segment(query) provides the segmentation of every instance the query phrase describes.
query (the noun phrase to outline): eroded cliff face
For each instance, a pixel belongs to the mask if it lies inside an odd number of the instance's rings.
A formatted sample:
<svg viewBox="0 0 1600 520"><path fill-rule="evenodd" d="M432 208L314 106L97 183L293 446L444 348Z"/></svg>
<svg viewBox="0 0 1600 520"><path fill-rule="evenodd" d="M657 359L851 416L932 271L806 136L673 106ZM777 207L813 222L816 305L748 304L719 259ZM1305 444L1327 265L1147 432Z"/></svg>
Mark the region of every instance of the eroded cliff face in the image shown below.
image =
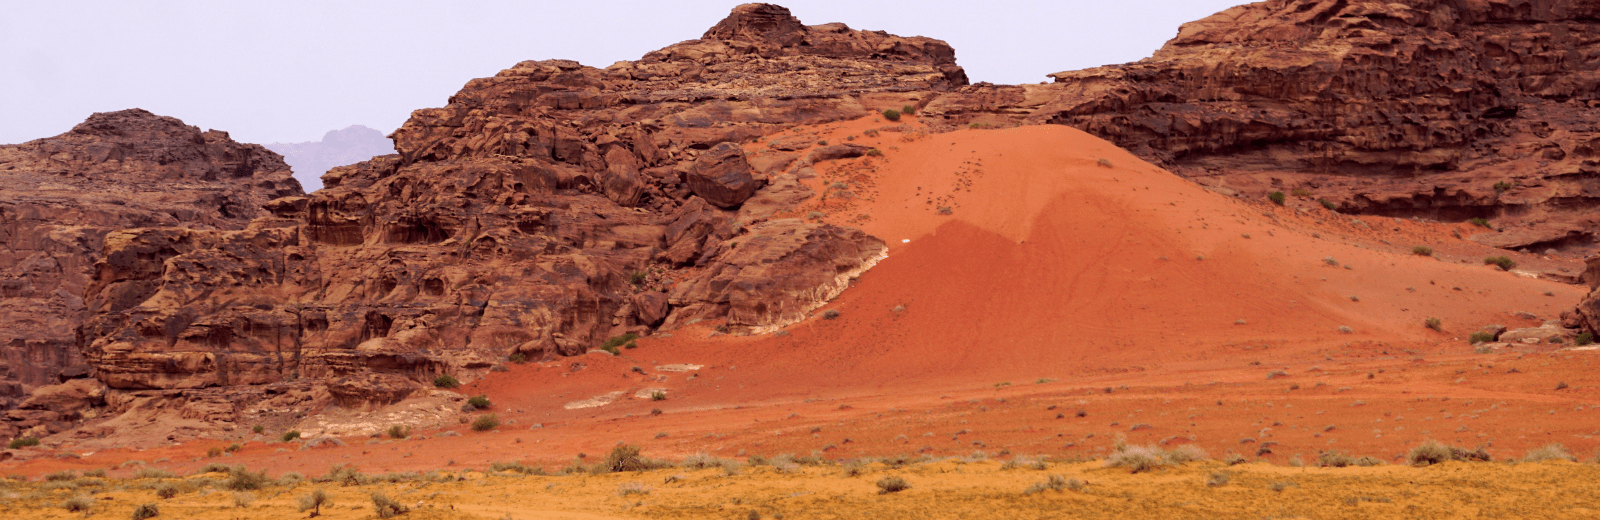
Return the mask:
<svg viewBox="0 0 1600 520"><path fill-rule="evenodd" d="M781 161L754 159L738 144L791 126L856 118L966 84L951 47L937 40L852 30L841 24L804 26L781 7L747 3L697 40L687 41L602 70L560 60L521 63L494 76L471 81L443 108L418 110L392 137L397 153L328 172L320 191L261 203L271 214L240 230L150 226L109 233L84 303L91 316L81 328L85 358L113 395L209 397L214 389L307 384L308 401L365 407L394 403L428 387L440 373L470 380L515 353L537 360L584 353L614 335L668 328L692 319L725 319L730 332L763 332L803 319L885 255L884 242L858 230L784 217L784 208L813 195L795 181L819 157L857 157L866 151L848 148ZM243 420L248 406L240 405L217 421Z"/></svg>
<svg viewBox="0 0 1600 520"><path fill-rule="evenodd" d="M667 330L694 319L724 319L730 332L762 333L801 319L884 256L883 242L858 230L796 220L791 207L816 195L798 182L816 161L862 156L864 147L778 140L751 154L743 145L790 126L845 120L911 104L932 128L1020 124L1064 124L1083 128L1216 189L1248 196L1304 190L1290 205L1330 204L1342 211L1453 220L1487 217L1500 229L1473 238L1500 247L1592 251L1597 178L1596 7L1573 2L1276 0L1235 8L1187 25L1155 56L1135 63L1053 74L1056 83L1018 86L969 85L948 44L851 29L842 24L805 26L778 5L744 4L702 36L602 69L563 60L522 62L491 77L472 80L442 108L418 110L391 138L398 153L331 170L323 178L326 188L308 196L258 172L249 185L278 199L212 198L208 213L160 210L85 234L61 223L77 216L1 206L0 218L50 224L48 232L10 231L12 251L73 247L89 256L30 254L0 286L8 300L47 308L15 311L37 330L51 329L50 315L82 326L52 341L80 346L82 355L14 363L15 379L50 380L32 366L84 365L109 389L53 387L49 396L84 395L117 411L170 406L197 420L226 423L312 410L329 403L365 408L406 399L443 372L470 379L515 353L539 360L578 354L619 333ZM111 197L93 211L119 215L130 210ZM200 181L240 169L194 168ZM1572 326L1586 326L1592 310L1571 313ZM51 282L68 290L39 292Z"/></svg>
<svg viewBox="0 0 1600 520"><path fill-rule="evenodd" d="M91 312L83 297L97 269L107 234L125 228L181 225L200 230L243 229L252 219L268 215L261 206L272 199L302 192L279 156L259 146L236 143L223 131L201 131L178 120L136 109L96 114L63 135L0 147L0 324L0 357L5 358L0 379L0 408L11 409L36 388L90 375L91 370L78 347L77 327ZM61 407L28 406L8 413L49 422L64 420Z"/></svg>
<svg viewBox="0 0 1600 520"><path fill-rule="evenodd" d="M1410 0L1395 2L1337 0L1275 0L1236 7L1187 25L1152 57L1133 63L1051 74L1055 84L1014 86L978 85L935 99L924 112L962 123L1066 124L1094 133L1201 183L1251 196L1303 188L1307 205L1325 198L1342 212L1457 221L1488 218L1498 229L1470 238L1500 248L1594 253L1595 204L1600 201L1600 107L1600 20L1600 3L1546 0Z"/></svg>

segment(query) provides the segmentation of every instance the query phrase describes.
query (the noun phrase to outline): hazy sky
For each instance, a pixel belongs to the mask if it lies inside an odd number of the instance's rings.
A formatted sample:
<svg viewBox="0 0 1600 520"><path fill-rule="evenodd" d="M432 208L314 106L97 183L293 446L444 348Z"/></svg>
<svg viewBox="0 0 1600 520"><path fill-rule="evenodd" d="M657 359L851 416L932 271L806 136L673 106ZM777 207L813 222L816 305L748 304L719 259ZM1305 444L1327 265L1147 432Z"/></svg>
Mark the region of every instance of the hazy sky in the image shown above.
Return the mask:
<svg viewBox="0 0 1600 520"><path fill-rule="evenodd" d="M740 2L528 1L453 0L449 1L78 1L10 1L0 17L0 143L15 143L65 132L93 112L140 107L202 128L228 130L236 140L255 143L315 141L328 131L359 123L388 132L402 124L413 109L442 106L469 79L489 76L522 60L564 58L600 67L700 35ZM939 38L951 43L971 80L1013 84L1044 81L1047 73L1140 60L1173 36L1180 25L1237 4L1240 0L936 1L793 0L782 3L807 25L841 21L852 27Z"/></svg>

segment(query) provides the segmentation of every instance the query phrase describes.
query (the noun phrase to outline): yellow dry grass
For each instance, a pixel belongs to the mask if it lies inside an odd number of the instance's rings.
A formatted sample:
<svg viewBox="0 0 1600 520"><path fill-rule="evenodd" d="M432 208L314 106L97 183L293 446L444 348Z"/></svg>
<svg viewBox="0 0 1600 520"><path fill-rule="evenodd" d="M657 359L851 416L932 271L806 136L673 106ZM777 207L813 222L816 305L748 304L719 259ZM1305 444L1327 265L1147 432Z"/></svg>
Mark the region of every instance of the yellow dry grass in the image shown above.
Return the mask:
<svg viewBox="0 0 1600 520"><path fill-rule="evenodd" d="M79 479L74 490L70 484L4 481L0 488L0 519L129 518L137 504L157 503L163 519L307 518L296 505L298 497L322 488L331 498L320 519L376 519L370 496L379 491L412 509L398 518L573 519L648 518L749 518L752 510L762 518L807 519L890 518L1317 518L1600 518L1600 466L1557 461L1529 464L1452 462L1423 469L1403 466L1306 468L1251 464L1228 466L1211 460L1135 474L1095 462L1051 463L1043 471L1026 465L1007 469L998 461L943 460L893 468L880 463L867 464L853 477L841 466L740 467L733 475L723 469L674 469L597 475L539 476L473 472L436 474L443 478L347 486L331 483L274 484L250 493L254 500L240 508L218 474L172 479ZM1082 488L1023 493L1053 475L1087 482ZM897 493L881 494L875 482L890 475L904 478L912 487ZM66 500L81 495L93 498L88 514L63 509ZM169 499L157 498L154 488L163 483L176 483L183 491ZM1219 471L1229 474L1226 485L1208 486L1207 481ZM647 493L621 493L628 486L641 486Z"/></svg>

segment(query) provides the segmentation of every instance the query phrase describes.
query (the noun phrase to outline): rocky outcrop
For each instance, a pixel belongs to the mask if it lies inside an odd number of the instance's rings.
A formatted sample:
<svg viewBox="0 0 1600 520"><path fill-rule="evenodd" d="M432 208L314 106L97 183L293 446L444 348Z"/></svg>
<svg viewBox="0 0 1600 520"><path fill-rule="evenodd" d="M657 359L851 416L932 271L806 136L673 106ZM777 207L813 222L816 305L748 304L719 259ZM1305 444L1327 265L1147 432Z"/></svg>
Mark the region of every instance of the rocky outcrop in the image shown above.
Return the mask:
<svg viewBox="0 0 1600 520"><path fill-rule="evenodd" d="M0 371L0 409L9 409L34 389L91 375L78 346L77 328L92 311L83 298L97 269L106 235L125 228L180 225L197 230L243 229L252 219L268 215L260 206L270 199L302 193L280 156L259 146L236 143L224 131L201 131L177 120L137 109L95 114L63 135L0 147L0 324Z"/></svg>
<svg viewBox="0 0 1600 520"><path fill-rule="evenodd" d="M1596 206L1600 200L1600 63L1592 58L1600 49L1600 6L1586 2L1547 0L1406 0L1395 2L1339 0L1272 0L1232 8L1186 25L1152 57L1133 63L1052 74L1055 84L1012 86L975 85L931 101L920 114L945 117L958 124L1064 124L1084 129L1200 182L1257 197L1271 191L1305 190L1301 205L1323 198L1343 212L1457 221L1481 217L1493 221L1497 231L1470 238L1498 247L1583 254L1595 251Z"/></svg>
<svg viewBox="0 0 1600 520"><path fill-rule="evenodd" d="M109 233L83 304L93 316L81 327L84 357L112 393L209 396L215 390L311 381L322 402L360 408L391 403L416 393L444 373L468 380L517 353L536 360L584 353L614 335L674 327L693 318L724 319L735 332L762 332L803 318L884 256L883 242L854 229L770 218L811 195L777 164L753 164L740 144L793 125L855 118L966 84L949 46L936 40L851 30L843 25L803 26L781 7L748 3L703 36L602 70L563 60L521 63L490 78L472 80L443 108L419 110L392 136L397 153L328 171L322 190L257 203L267 214L239 228L146 227ZM217 415L235 421L244 405ZM759 210L743 214L745 204L758 198Z"/></svg>

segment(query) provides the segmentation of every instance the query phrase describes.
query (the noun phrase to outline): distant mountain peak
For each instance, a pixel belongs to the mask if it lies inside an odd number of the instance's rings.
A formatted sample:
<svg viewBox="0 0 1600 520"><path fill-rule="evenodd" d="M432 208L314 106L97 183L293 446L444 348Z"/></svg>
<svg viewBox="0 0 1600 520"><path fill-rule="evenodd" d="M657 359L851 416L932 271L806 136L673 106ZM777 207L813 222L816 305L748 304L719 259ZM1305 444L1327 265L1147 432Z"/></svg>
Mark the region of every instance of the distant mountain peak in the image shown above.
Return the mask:
<svg viewBox="0 0 1600 520"><path fill-rule="evenodd" d="M352 125L345 128L326 132L320 141L297 143L271 143L264 146L284 156L285 161L292 167L296 177L310 192L322 187L321 176L331 168L360 162L376 156L394 153L392 142L381 131L361 125Z"/></svg>

